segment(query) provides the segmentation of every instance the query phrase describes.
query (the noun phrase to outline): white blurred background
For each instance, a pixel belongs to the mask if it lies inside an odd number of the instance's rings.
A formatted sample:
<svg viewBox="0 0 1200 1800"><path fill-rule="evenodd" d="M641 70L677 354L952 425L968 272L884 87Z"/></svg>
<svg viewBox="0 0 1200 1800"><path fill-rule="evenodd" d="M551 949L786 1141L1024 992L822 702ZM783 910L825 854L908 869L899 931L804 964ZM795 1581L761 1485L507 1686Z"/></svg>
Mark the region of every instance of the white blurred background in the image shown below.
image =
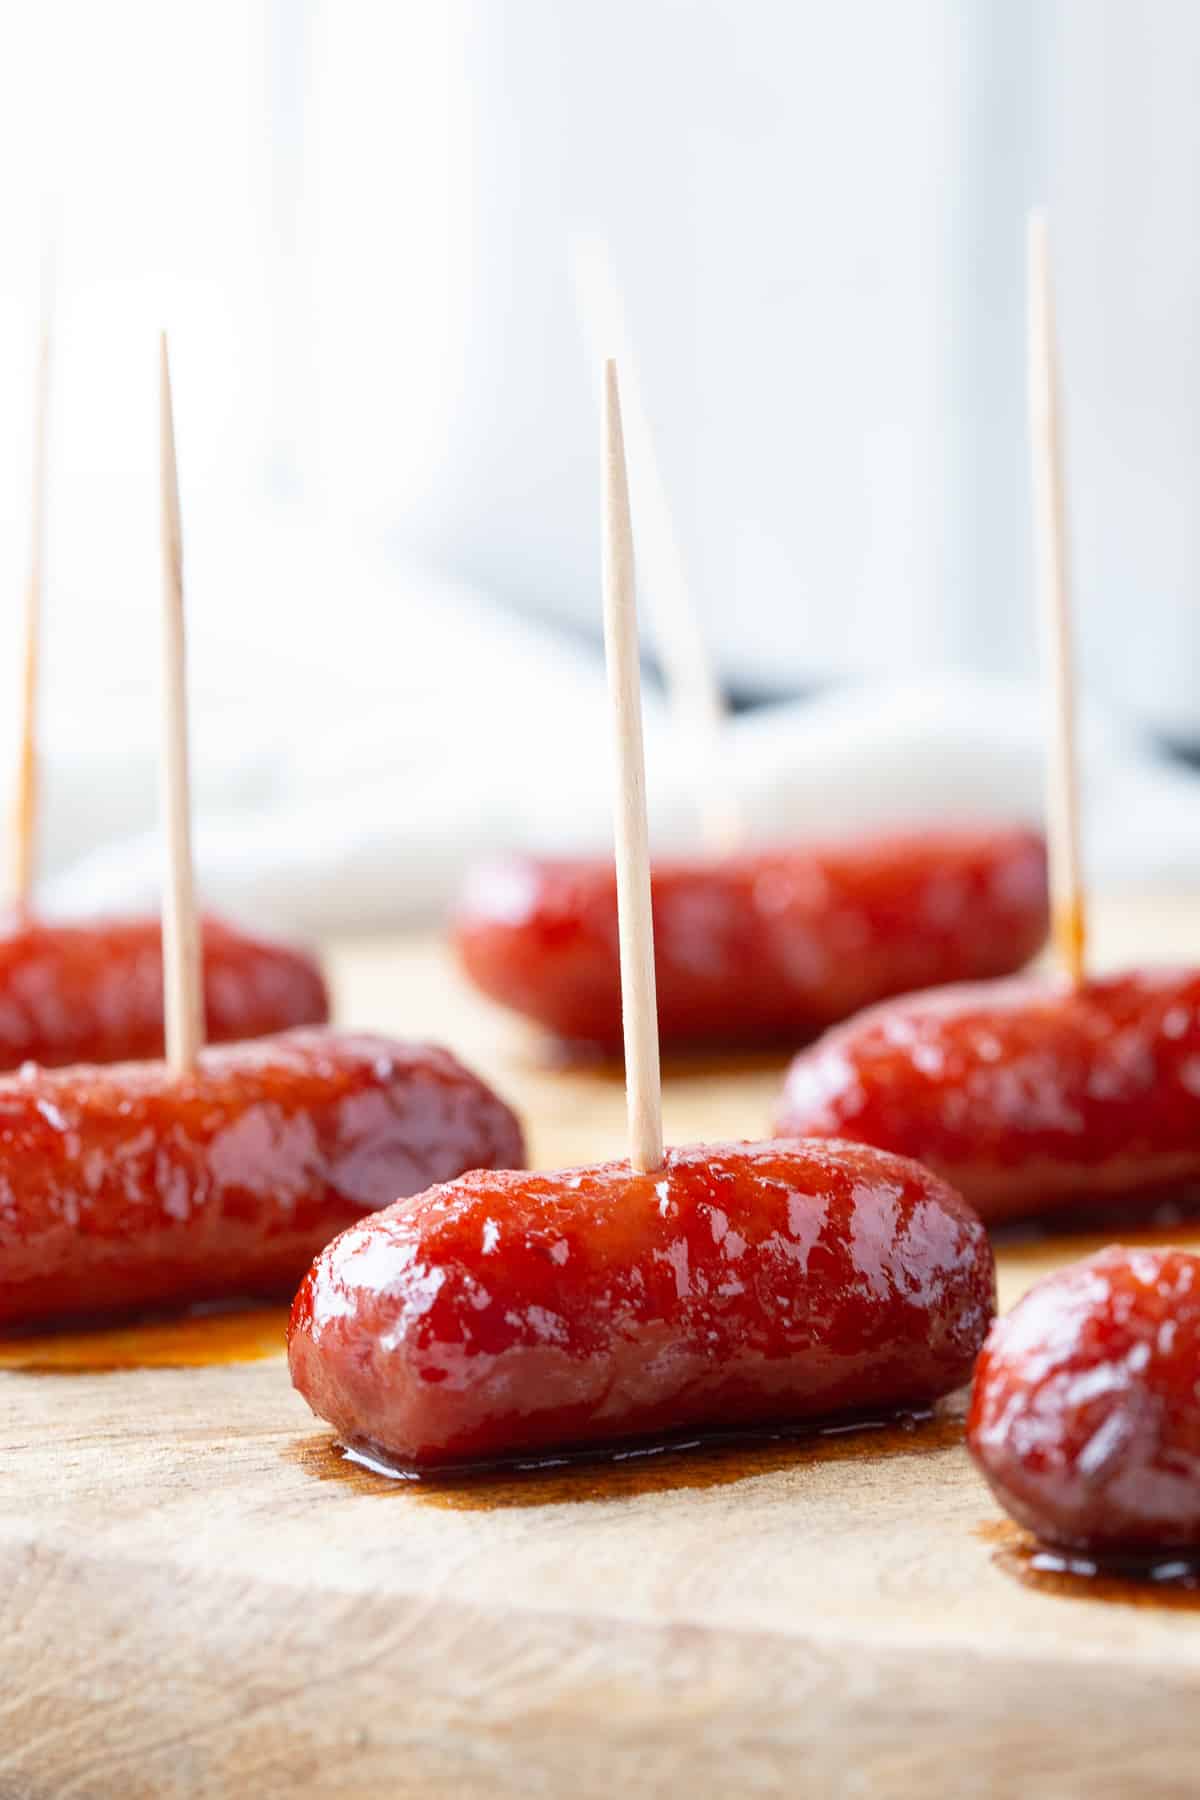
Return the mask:
<svg viewBox="0 0 1200 1800"><path fill-rule="evenodd" d="M384 927L438 912L468 856L513 842L603 845L609 821L598 632L597 439L590 350L577 315L571 251L582 232L603 240L617 274L684 566L724 683L739 700L771 701L730 726L730 765L751 830L766 837L924 816L1038 814L1041 742L1024 431L1024 217L1031 202L1050 204L1065 378L1077 618L1088 705L1089 855L1102 883L1200 879L1200 787L1164 745L1200 750L1200 377L1197 361L1200 8L1180 0L380 0L42 0L0 26L0 145L9 174L0 285L1 632L15 720L17 620L27 561L31 407L41 246L58 244L44 699L46 901L69 908L150 900L158 884L154 772L157 637L156 328L171 331L186 543L201 877L208 896L254 918L318 931ZM651 788L658 841L685 842L694 825L695 768L651 692ZM653 651L653 544L642 579L647 645Z"/></svg>

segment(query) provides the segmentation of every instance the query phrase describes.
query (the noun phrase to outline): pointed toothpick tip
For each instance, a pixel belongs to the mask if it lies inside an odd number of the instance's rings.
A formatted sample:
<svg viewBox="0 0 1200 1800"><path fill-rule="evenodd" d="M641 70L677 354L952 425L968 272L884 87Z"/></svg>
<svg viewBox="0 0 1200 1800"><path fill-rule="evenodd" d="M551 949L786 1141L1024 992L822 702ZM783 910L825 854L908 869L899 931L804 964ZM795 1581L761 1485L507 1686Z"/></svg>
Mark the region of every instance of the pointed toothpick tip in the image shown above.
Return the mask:
<svg viewBox="0 0 1200 1800"><path fill-rule="evenodd" d="M605 361L603 553L604 634L615 749L616 796L614 822L625 1063L631 1166L639 1172L657 1171L663 1164L660 1054L658 1032L634 556L616 362L611 357Z"/></svg>
<svg viewBox="0 0 1200 1800"><path fill-rule="evenodd" d="M1066 492L1059 394L1057 342L1049 261L1047 213L1039 206L1029 213L1028 333L1029 424L1039 596L1046 682L1051 711L1047 793L1047 826L1053 942L1060 966L1075 987L1086 977L1087 906L1082 870L1078 761L1076 747L1076 676L1071 617Z"/></svg>
<svg viewBox="0 0 1200 1800"><path fill-rule="evenodd" d="M38 739L42 618L44 603L49 424L52 359L52 326L56 293L56 262L52 237L43 243L39 298L38 345L35 372L29 557L22 625L21 678L18 749L11 814L9 851L10 863L9 901L16 914L27 917L32 907L36 871L41 757Z"/></svg>
<svg viewBox="0 0 1200 1800"><path fill-rule="evenodd" d="M163 977L167 1059L174 1074L185 1074L193 1067L203 1042L203 1008L200 938L196 906L192 850L185 635L180 512L173 412L165 330L160 335L160 477L162 581L162 716L161 785L167 852L167 875L163 896Z"/></svg>
<svg viewBox="0 0 1200 1800"><path fill-rule="evenodd" d="M634 356L625 303L608 245L599 233L575 232L570 243L577 311L594 366L602 365L605 396L619 365L623 424L639 511L639 557L650 598L650 623L664 679L670 727L695 772L695 810L701 846L710 855L723 858L735 850L745 834L736 797L725 698L680 541Z"/></svg>

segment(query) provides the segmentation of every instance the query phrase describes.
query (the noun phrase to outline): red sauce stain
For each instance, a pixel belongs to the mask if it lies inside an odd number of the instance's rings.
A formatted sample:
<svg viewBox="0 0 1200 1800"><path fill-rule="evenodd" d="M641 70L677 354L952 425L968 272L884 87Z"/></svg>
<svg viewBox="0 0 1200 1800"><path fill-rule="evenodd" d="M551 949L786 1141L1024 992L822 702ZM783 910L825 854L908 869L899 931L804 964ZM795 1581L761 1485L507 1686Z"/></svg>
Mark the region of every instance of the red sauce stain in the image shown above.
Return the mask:
<svg viewBox="0 0 1200 1800"><path fill-rule="evenodd" d="M118 1325L0 1338L0 1370L45 1374L84 1374L157 1367L180 1368L248 1362L278 1355L284 1351L288 1309L281 1306L244 1306L236 1308L197 1309L182 1315L143 1319Z"/></svg>
<svg viewBox="0 0 1200 1800"><path fill-rule="evenodd" d="M978 1537L992 1546L992 1560L998 1568L1027 1588L1053 1597L1145 1607L1186 1610L1200 1609L1200 1555L1156 1553L1153 1557L1103 1560L1043 1545L1009 1519L984 1520L976 1529Z"/></svg>
<svg viewBox="0 0 1200 1800"><path fill-rule="evenodd" d="M354 1491L405 1496L454 1510L486 1510L632 1498L682 1489L706 1489L812 1463L922 1454L962 1445L962 1400L957 1397L929 1413L845 1420L808 1431L713 1434L676 1440L637 1442L509 1464L476 1465L426 1474L394 1463L370 1445L344 1445L324 1435L291 1443L285 1454L318 1480L341 1482Z"/></svg>

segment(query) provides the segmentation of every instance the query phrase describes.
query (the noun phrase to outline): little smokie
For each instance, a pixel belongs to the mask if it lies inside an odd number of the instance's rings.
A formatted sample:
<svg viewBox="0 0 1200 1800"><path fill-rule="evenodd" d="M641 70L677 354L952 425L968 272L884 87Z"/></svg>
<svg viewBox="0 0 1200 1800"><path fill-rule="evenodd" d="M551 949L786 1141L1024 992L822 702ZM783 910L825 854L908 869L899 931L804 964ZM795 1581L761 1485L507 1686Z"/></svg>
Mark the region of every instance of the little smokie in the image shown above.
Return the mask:
<svg viewBox="0 0 1200 1800"><path fill-rule="evenodd" d="M296 1387L343 1440L419 1470L679 1433L787 1424L926 1404L966 1382L995 1307L992 1257L984 1228L947 1184L908 1161L857 1146L777 1141L669 1150L661 1170L639 1175L621 1161L546 1175L475 1173L433 1188L352 1227L320 1254L294 1302L289 1333L290 1370Z"/></svg>
<svg viewBox="0 0 1200 1800"><path fill-rule="evenodd" d="M979 1359L968 1423L968 1445L1002 1507L1047 1545L1103 1558L1200 1551L1200 1256L1180 1250L1113 1247L1042 1280L994 1327Z"/></svg>
<svg viewBox="0 0 1200 1800"><path fill-rule="evenodd" d="M292 1290L319 1248L362 1214L469 1169L510 1167L524 1160L520 1126L507 1106L448 1052L432 1046L317 1029L203 1051L194 1070L176 1076L162 1062L44 1070L31 1066L0 1080L0 1330Z"/></svg>
<svg viewBox="0 0 1200 1800"><path fill-rule="evenodd" d="M793 1060L777 1115L777 1129L867 1143L918 1159L950 1181L989 1224L1114 1209L1133 1219L1167 1203L1189 1204L1200 1191L1200 970L1131 971L1083 982L1021 980L942 989L874 1008L831 1032Z"/></svg>
<svg viewBox="0 0 1200 1800"><path fill-rule="evenodd" d="M873 1001L937 982L999 976L1020 969L1039 951L1048 930L1043 840L1032 831L1010 830L916 832L843 843L763 850L716 858L657 860L651 875L659 1031L665 1049L797 1043ZM514 857L475 870L457 908L454 941L464 970L481 992L560 1036L617 1054L622 1042L615 871L612 860Z"/></svg>
<svg viewBox="0 0 1200 1800"><path fill-rule="evenodd" d="M0 1070L31 1061L45 1066L118 1062L161 1056L164 1048L163 984L161 926L157 916L76 923L54 923L16 916L0 928ZM252 1038L325 1021L329 1014L328 993L317 961L303 949L248 934L216 918L202 922L203 996L208 1041L223 1042Z"/></svg>

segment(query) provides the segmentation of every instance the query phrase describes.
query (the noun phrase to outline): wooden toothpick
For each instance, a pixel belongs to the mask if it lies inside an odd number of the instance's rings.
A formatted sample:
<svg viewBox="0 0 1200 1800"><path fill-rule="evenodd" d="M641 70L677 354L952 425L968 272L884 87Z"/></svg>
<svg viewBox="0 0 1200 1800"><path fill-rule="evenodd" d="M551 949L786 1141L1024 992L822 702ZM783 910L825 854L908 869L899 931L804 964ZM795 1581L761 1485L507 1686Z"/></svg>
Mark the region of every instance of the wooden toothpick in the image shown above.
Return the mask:
<svg viewBox="0 0 1200 1800"><path fill-rule="evenodd" d="M43 265L34 403L30 554L22 627L20 729L12 809L10 851L10 902L19 915L29 913L36 873L39 784L38 712L40 647L44 581L48 431L54 279L53 251L47 250Z"/></svg>
<svg viewBox="0 0 1200 1800"><path fill-rule="evenodd" d="M161 788L168 857L163 899L163 968L167 1060L173 1072L184 1074L194 1065L203 1040L203 1021L199 932L196 913L192 856L181 523L167 337L163 331L160 342L160 452L163 627Z"/></svg>
<svg viewBox="0 0 1200 1800"><path fill-rule="evenodd" d="M578 308L590 351L598 362L612 355L622 370L624 427L639 500L639 559L652 600L652 630L663 671L673 726L692 762L701 837L706 849L717 855L731 851L742 835L731 788L725 704L710 649L689 582L631 346L623 300L606 243L598 236L586 234L575 237L572 258Z"/></svg>
<svg viewBox="0 0 1200 1800"><path fill-rule="evenodd" d="M608 360L604 372L604 478L603 559L604 637L615 741L615 839L624 1043L631 1165L636 1171L654 1171L663 1165L661 1089L642 723L634 555L616 362Z"/></svg>
<svg viewBox="0 0 1200 1800"><path fill-rule="evenodd" d="M1039 209L1030 215L1028 239L1028 375L1035 532L1045 662L1052 713L1048 779L1048 838L1053 937L1060 963L1075 986L1084 980L1087 932L1085 896L1081 865L1074 664L1070 615L1067 531L1054 309L1049 264L1046 214Z"/></svg>

